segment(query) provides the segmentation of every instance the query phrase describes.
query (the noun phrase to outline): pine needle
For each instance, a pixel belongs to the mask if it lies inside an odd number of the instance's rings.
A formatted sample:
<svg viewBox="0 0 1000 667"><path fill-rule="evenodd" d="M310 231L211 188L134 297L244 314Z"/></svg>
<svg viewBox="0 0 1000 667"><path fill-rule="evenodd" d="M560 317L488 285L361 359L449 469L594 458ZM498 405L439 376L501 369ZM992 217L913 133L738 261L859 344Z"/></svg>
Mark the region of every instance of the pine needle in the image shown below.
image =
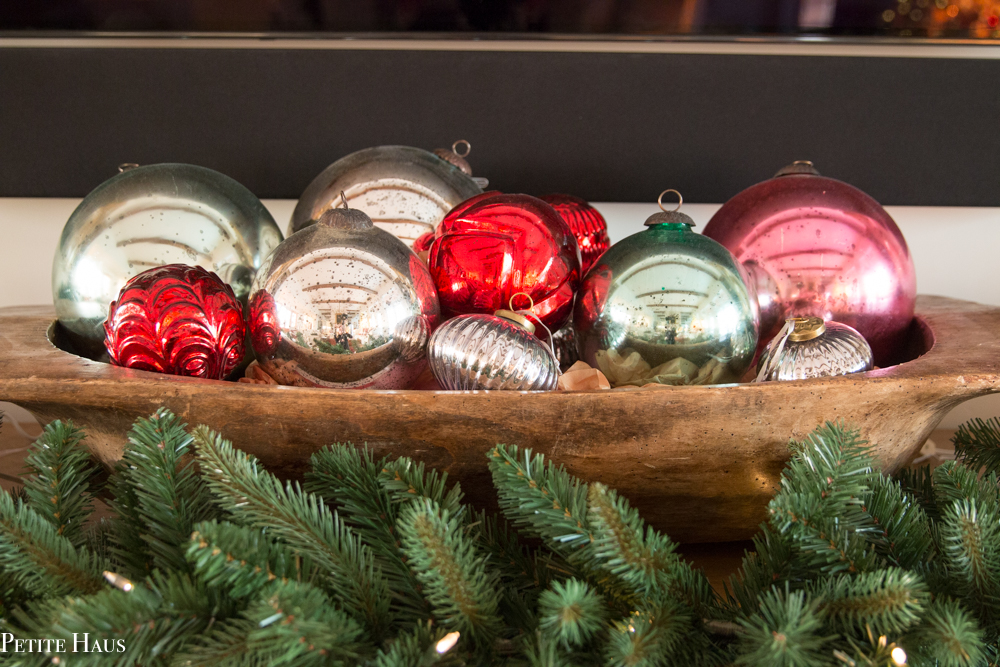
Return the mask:
<svg viewBox="0 0 1000 667"><path fill-rule="evenodd" d="M255 458L233 448L232 444L206 427L201 426L194 430L194 439L203 475L212 491L225 508L241 520L260 529L266 529L296 552L309 558L329 574L325 588L350 615L363 624L375 639L383 638L390 625L388 589L380 571L376 569L369 548L359 541L338 515L330 511L321 498L305 493L295 484L282 485L274 476L260 468Z"/></svg>

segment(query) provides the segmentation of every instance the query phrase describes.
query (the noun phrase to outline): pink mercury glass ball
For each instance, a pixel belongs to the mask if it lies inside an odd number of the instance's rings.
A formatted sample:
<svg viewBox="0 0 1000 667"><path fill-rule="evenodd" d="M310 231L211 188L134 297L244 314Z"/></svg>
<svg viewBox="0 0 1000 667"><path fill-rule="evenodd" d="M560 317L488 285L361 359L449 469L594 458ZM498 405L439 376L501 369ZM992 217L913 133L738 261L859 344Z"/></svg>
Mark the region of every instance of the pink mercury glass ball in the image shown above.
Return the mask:
<svg viewBox="0 0 1000 667"><path fill-rule="evenodd" d="M871 346L876 365L889 366L902 354L906 333L913 317L916 294L915 271L908 247L897 225L878 202L860 190L844 182L820 176L810 162L798 162L779 171L775 178L756 184L734 196L713 216L703 233L726 247L745 267L756 287L761 314L760 351L779 331L786 317L814 316L847 324L861 333Z"/></svg>

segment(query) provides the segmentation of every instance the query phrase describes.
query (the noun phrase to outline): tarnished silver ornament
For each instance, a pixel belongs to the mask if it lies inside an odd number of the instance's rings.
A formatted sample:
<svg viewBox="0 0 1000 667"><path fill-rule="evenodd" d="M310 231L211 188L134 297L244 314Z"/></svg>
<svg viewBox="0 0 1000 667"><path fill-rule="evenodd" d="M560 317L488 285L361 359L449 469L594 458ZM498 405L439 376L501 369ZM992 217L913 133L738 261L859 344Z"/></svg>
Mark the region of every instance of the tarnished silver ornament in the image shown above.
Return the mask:
<svg viewBox="0 0 1000 667"><path fill-rule="evenodd" d="M556 389L560 370L549 349L533 335L534 326L526 317L512 311L498 310L493 315L477 314L460 315L445 322L432 336L428 348L428 354L431 370L440 385L447 390L506 390L543 391Z"/></svg>
<svg viewBox="0 0 1000 667"><path fill-rule="evenodd" d="M568 324L557 331L551 336L552 349L559 363L560 371L564 373L575 363L580 359L577 347L575 330L573 329L572 324Z"/></svg>
<svg viewBox="0 0 1000 667"><path fill-rule="evenodd" d="M758 373L756 381L791 380L843 375L871 370L874 364L870 346L861 334L848 325L815 317L788 318L785 325L762 354L758 364Z"/></svg>
<svg viewBox="0 0 1000 667"><path fill-rule="evenodd" d="M472 177L466 161L453 150L453 159L446 159L429 151L405 146L381 146L361 150L341 158L329 166L308 185L295 207L288 230L289 235L313 223L327 210L338 205L341 192L345 195L350 206L368 214L377 227L385 229L411 247L419 236L432 230L453 207L472 196L482 193L482 189Z"/></svg>
<svg viewBox="0 0 1000 667"><path fill-rule="evenodd" d="M281 232L266 208L248 189L226 175L200 166L168 163L143 166L121 165L119 174L102 183L84 198L65 224L53 262L52 283L54 304L59 321L86 346L102 347L109 307L129 279L150 268L171 264L199 266L215 273L232 287L238 298L246 300L256 270L282 239Z"/></svg>
<svg viewBox="0 0 1000 667"><path fill-rule="evenodd" d="M358 209L336 208L327 210L316 223L290 236L267 259L255 278L249 310L250 337L260 368L281 384L344 388L401 389L408 387L426 367L426 344L440 317L437 295L426 265L398 239L374 225L368 215Z"/></svg>
<svg viewBox="0 0 1000 667"><path fill-rule="evenodd" d="M693 220L676 209L653 214L646 222L647 229L618 242L601 255L585 277L575 302L574 325L581 359L602 371L613 386L655 383L680 385L729 383L739 381L752 362L757 341L759 319L755 295L749 290L743 270L729 251L716 242L692 231Z"/></svg>

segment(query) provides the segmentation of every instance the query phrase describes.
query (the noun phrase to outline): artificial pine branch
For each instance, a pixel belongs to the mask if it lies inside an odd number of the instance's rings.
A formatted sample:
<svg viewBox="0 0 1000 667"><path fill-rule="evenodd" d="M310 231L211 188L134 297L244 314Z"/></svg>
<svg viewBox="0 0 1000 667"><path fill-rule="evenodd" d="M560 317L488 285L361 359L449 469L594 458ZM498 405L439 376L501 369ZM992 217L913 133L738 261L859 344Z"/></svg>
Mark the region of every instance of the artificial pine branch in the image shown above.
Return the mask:
<svg viewBox="0 0 1000 667"><path fill-rule="evenodd" d="M104 568L85 548L77 549L69 540L58 533L56 527L21 501L14 501L9 493L0 493L0 567L15 583L34 595L57 595L73 593L92 593L105 588L101 573Z"/></svg>
<svg viewBox="0 0 1000 667"><path fill-rule="evenodd" d="M780 533L788 535L803 554L805 566L830 574L867 571L877 565L877 558L865 541L865 534L879 532L873 520L863 508L864 500L869 494L873 480L871 449L856 430L828 422L808 435L804 441L791 443L792 457L782 476L781 489L768 505L771 525Z"/></svg>
<svg viewBox="0 0 1000 667"><path fill-rule="evenodd" d="M461 518L453 516L431 499L425 498L409 504L403 509L398 524L403 550L418 579L424 586L424 594L434 609L435 615L444 627L457 630L474 640L480 648L489 647L501 628L497 610L499 601L497 573L487 570L487 560L475 540L464 531Z"/></svg>
<svg viewBox="0 0 1000 667"><path fill-rule="evenodd" d="M980 476L976 470L956 461L948 461L936 467L932 474L936 501L940 516L944 514L945 510L957 502L975 500L980 510L1000 512L1000 483L996 473L990 473Z"/></svg>
<svg viewBox="0 0 1000 667"><path fill-rule="evenodd" d="M459 485L455 484L449 489L447 485L447 473L441 473L433 469L426 469L422 462L415 462L406 457L401 457L386 463L378 478L382 485L394 498L396 503L406 503L412 500L424 498L431 500L454 517L463 513L466 509L462 503L463 493Z"/></svg>
<svg viewBox="0 0 1000 667"><path fill-rule="evenodd" d="M921 658L928 664L943 667L971 667L984 664L984 653L983 634L972 614L968 611L956 600L945 597L939 597L932 603L918 626L901 641L902 645L913 658L913 664L920 664Z"/></svg>
<svg viewBox="0 0 1000 667"><path fill-rule="evenodd" d="M329 580L325 588L353 617L365 625L372 637L378 639L384 636L390 624L388 589L380 571L376 569L369 548L360 542L337 514L330 511L321 498L305 493L295 484L282 485L275 477L261 468L255 458L233 448L232 444L206 427L200 426L194 432L198 458L209 486L224 507L236 517L257 527L270 530L274 536L302 555L310 558L328 573Z"/></svg>
<svg viewBox="0 0 1000 667"><path fill-rule="evenodd" d="M942 559L947 567L950 591L963 599L984 620L991 622L1000 617L1000 519L995 504L988 503L985 508L978 504L976 498L956 501L943 513L939 528L939 545Z"/></svg>
<svg viewBox="0 0 1000 667"><path fill-rule="evenodd" d="M684 640L691 627L691 619L682 604L675 602L660 605L649 610L633 612L629 617L612 623L604 653L605 664L614 666L653 667L670 664L672 655Z"/></svg>
<svg viewBox="0 0 1000 667"><path fill-rule="evenodd" d="M934 489L933 471L929 464L915 468L904 468L897 472L893 479L898 483L902 491L915 499L923 510L929 520L935 520L939 518L939 514Z"/></svg>
<svg viewBox="0 0 1000 667"><path fill-rule="evenodd" d="M416 625L412 630L401 633L385 647L379 651L371 667L429 667L434 664L443 667L465 664L458 652L453 650L452 637L446 638L446 632L441 629L434 629L430 621Z"/></svg>
<svg viewBox="0 0 1000 667"><path fill-rule="evenodd" d="M135 509L144 526L142 534L154 566L166 571L185 571L188 566L184 553L194 525L200 521L218 518L220 514L203 480L196 474L191 448L192 438L181 421L167 409L161 408L149 419L139 419L132 428L118 473L126 478L134 492Z"/></svg>
<svg viewBox="0 0 1000 667"><path fill-rule="evenodd" d="M393 493L386 487L390 485L389 475L385 474L390 463L386 458L376 461L369 448L359 449L349 445L337 444L320 450L311 457L312 470L306 474L304 488L335 503L343 519L371 548L371 552L381 570L387 585L392 592L392 613L399 623L412 624L430 617L432 610L420 593L420 585L401 554L396 524L401 504L394 501Z"/></svg>
<svg viewBox="0 0 1000 667"><path fill-rule="evenodd" d="M867 539L874 544L877 553L888 562L906 568L911 568L922 562L933 547L933 541L927 516L917 500L903 491L899 484L887 477L877 475L873 478L871 495L865 500L863 508L873 520L879 531L866 533Z"/></svg>
<svg viewBox="0 0 1000 667"><path fill-rule="evenodd" d="M62 422L57 420L47 425L25 457L25 465L32 473L25 480L24 488L32 509L55 526L57 534L64 536L76 547L82 547L85 541L84 525L93 510L93 498L89 490L88 480L95 470L89 451L80 444L85 434L70 422Z"/></svg>
<svg viewBox="0 0 1000 667"><path fill-rule="evenodd" d="M731 576L725 586L727 605L732 616L741 615L745 617L755 612L759 597L776 585L782 586L792 580L793 561L795 552L790 540L783 539L769 524L763 523L753 539L753 550L745 552L740 570Z"/></svg>
<svg viewBox="0 0 1000 667"><path fill-rule="evenodd" d="M319 576L317 569L306 565L286 547L273 541L261 530L229 523L212 521L197 524L189 542L186 555L199 579L209 585L226 590L231 598L244 598L258 594L274 580L311 581Z"/></svg>
<svg viewBox="0 0 1000 667"><path fill-rule="evenodd" d="M988 420L974 419L961 425L952 440L955 450L956 458L962 459L965 465L974 470L985 469L986 473L1000 473L1000 419L994 417Z"/></svg>
<svg viewBox="0 0 1000 667"><path fill-rule="evenodd" d="M823 635L823 620L816 600L808 601L804 591L792 591L786 586L783 590L775 587L760 596L756 613L739 621L745 630L739 639L739 653L735 664L753 667L796 667L829 664L831 655L827 645L833 637Z"/></svg>
<svg viewBox="0 0 1000 667"><path fill-rule="evenodd" d="M585 582L574 579L570 579L563 582L556 581L539 596L539 621L538 626L544 636L568 650L583 648L604 626L607 613L607 609L601 596Z"/></svg>
<svg viewBox="0 0 1000 667"><path fill-rule="evenodd" d="M874 572L860 574L855 576L843 575L823 580L813 591L813 597L821 600L819 607L828 624L837 629L849 633L858 633L870 629L880 635L886 634L899 635L917 623L929 604L929 594L923 580L914 573L892 567Z"/></svg>
<svg viewBox="0 0 1000 667"><path fill-rule="evenodd" d="M523 529L531 536L543 539L548 547L572 561L581 549L588 547L592 540L587 512L587 485L565 472L564 468L545 461L544 455L532 456L531 449L519 450L516 446L498 445L487 454L494 484L497 489L501 509L515 526Z"/></svg>

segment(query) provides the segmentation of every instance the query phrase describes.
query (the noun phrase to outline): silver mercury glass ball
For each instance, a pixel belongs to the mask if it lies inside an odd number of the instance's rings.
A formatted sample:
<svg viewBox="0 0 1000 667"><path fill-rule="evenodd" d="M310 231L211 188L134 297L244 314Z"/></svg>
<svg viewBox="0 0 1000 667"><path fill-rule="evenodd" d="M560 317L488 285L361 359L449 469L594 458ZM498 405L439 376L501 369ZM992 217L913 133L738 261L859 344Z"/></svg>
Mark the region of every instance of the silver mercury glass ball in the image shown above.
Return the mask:
<svg viewBox="0 0 1000 667"><path fill-rule="evenodd" d="M246 301L255 271L283 239L279 228L259 199L237 181L210 169L194 165L165 163L145 166L122 165L120 173L101 184L84 198L65 224L52 265L53 298L58 320L85 346L103 347L104 325L111 304L129 279L148 269L170 264L199 266L213 272L231 286L239 299Z"/></svg>
<svg viewBox="0 0 1000 667"><path fill-rule="evenodd" d="M426 344L440 317L437 293L426 265L398 239L374 225L368 215L357 209L339 208L327 210L316 223L290 235L265 261L254 281L249 308L250 340L260 367L281 384L341 388L406 389L426 367Z"/></svg>
<svg viewBox="0 0 1000 667"><path fill-rule="evenodd" d="M582 359L605 374L612 386L649 384L700 385L738 382L751 365L757 343L759 319L756 296L748 286L746 275L731 253L720 244L692 231L693 220L676 210L657 213L645 222L647 229L615 244L600 257L586 275L577 296L574 313L578 349Z"/></svg>
<svg viewBox="0 0 1000 667"><path fill-rule="evenodd" d="M758 381L791 380L843 375L871 370L873 366L873 356L870 346L860 333L848 325L815 317L797 317L786 320L786 329L771 341L758 362Z"/></svg>
<svg viewBox="0 0 1000 667"><path fill-rule="evenodd" d="M431 337L428 349L431 370L438 383L446 390L507 390L544 391L556 389L559 375L558 365L545 345L533 335L534 325L520 314L505 310L497 310L494 315L480 314L461 315L445 322Z"/></svg>
<svg viewBox="0 0 1000 667"><path fill-rule="evenodd" d="M338 205L343 192L350 206L365 212L377 226L388 231L410 247L418 237L434 228L454 206L482 191L462 158L456 154L453 159L446 159L429 151L405 146L381 146L361 150L341 158L322 171L304 190L293 212L288 231L289 235L313 223L327 210Z"/></svg>

